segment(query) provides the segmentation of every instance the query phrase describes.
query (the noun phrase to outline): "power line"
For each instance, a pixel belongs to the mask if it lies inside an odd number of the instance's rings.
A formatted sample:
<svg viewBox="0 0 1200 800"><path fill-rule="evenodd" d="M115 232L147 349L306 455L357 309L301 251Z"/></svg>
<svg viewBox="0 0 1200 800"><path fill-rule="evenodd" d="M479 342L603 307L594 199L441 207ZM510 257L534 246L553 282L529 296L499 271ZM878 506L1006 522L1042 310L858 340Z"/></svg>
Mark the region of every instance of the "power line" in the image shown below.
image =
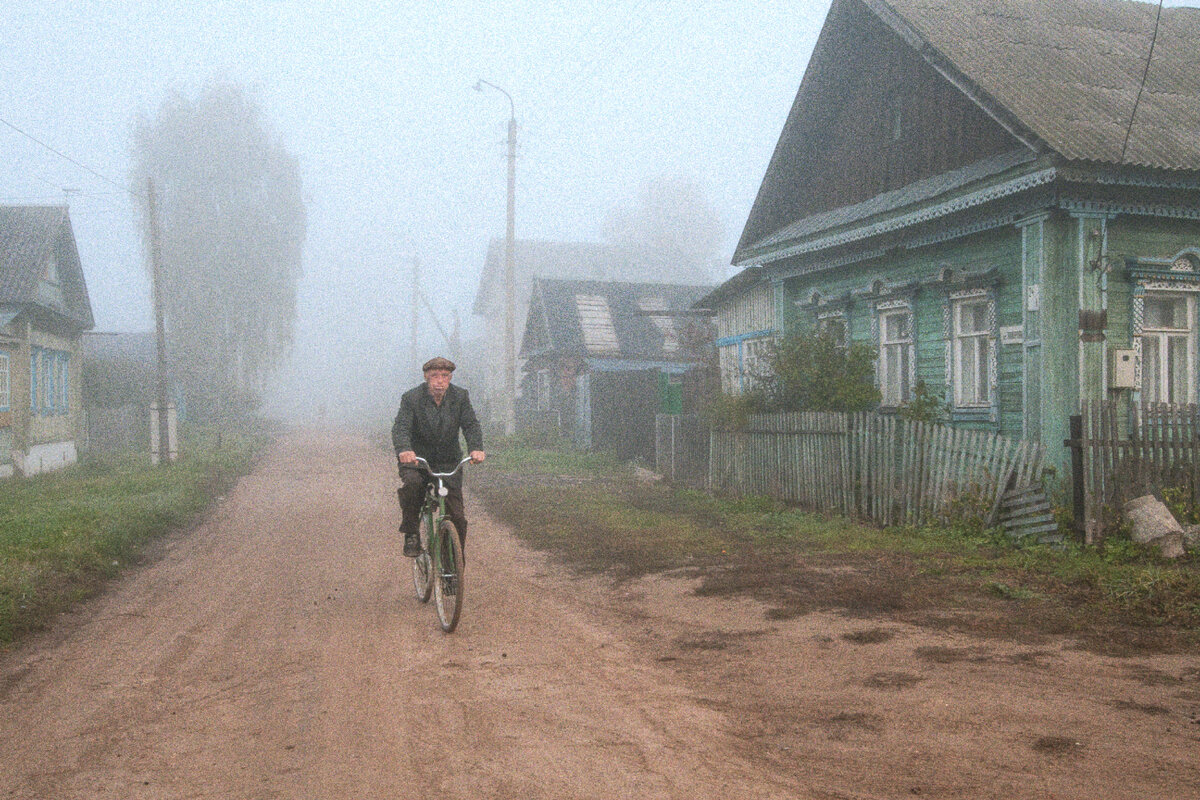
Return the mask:
<svg viewBox="0 0 1200 800"><path fill-rule="evenodd" d="M128 194L139 195L133 189L119 184L92 168L82 163L49 145L4 119L0 118L0 122L11 129L42 147L103 181Z"/></svg>
<svg viewBox="0 0 1200 800"><path fill-rule="evenodd" d="M1150 47L1145 67L1127 129L1121 153L1120 163L1124 163L1127 149L1132 129L1140 101L1146 82L1156 42L1163 5L1163 0L1159 0Z"/></svg>

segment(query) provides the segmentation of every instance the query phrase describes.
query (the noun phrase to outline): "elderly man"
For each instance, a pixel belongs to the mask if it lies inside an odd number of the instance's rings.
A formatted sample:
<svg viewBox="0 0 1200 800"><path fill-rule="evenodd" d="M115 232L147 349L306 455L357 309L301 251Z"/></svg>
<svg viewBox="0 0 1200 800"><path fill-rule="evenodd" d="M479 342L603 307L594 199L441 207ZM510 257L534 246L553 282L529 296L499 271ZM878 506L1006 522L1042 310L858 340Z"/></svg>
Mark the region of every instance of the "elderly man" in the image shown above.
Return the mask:
<svg viewBox="0 0 1200 800"><path fill-rule="evenodd" d="M398 461L401 484L399 495L402 513L400 530L404 535L404 555L411 557L419 555L419 517L427 478L417 467L417 456L424 458L435 472L449 472L463 458L458 439L461 430L473 464L485 460L481 428L471 404L467 390L450 383L455 364L446 358L436 357L423 364L424 382L404 393L392 429L392 438ZM467 529L462 490L462 472L445 482L449 492L446 498L447 513L455 525L464 548Z"/></svg>

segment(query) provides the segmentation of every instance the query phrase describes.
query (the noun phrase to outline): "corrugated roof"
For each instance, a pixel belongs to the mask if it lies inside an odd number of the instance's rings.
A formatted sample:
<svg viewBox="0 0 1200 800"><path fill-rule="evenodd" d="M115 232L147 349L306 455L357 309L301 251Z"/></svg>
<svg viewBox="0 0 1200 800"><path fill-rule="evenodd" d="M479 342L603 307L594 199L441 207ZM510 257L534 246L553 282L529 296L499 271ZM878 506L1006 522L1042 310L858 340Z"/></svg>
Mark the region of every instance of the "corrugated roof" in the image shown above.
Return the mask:
<svg viewBox="0 0 1200 800"><path fill-rule="evenodd" d="M66 206L0 206L0 303L43 307L75 321L86 329L93 325L90 303ZM57 265L62 297L51 304L39 297L38 286L47 266L49 256L57 250L59 257Z"/></svg>
<svg viewBox="0 0 1200 800"><path fill-rule="evenodd" d="M941 57L1064 158L1170 169L1200 169L1200 8L1163 7L1148 74L1145 70L1155 26L1156 5L1132 0L864 0L883 20L908 38L913 34L934 50L925 57ZM1130 122L1144 72L1145 86L1130 130ZM1121 155L1127 129L1131 132L1123 161Z"/></svg>
<svg viewBox="0 0 1200 800"><path fill-rule="evenodd" d="M60 206L0 206L0 302L31 302L40 274L40 270L58 234L66 209Z"/></svg>
<svg viewBox="0 0 1200 800"><path fill-rule="evenodd" d="M544 325L543 349L639 360L677 361L682 354L677 338L673 338L675 317L687 314L692 304L711 290L712 286L622 282L538 279L528 325ZM526 347L533 340L527 330Z"/></svg>

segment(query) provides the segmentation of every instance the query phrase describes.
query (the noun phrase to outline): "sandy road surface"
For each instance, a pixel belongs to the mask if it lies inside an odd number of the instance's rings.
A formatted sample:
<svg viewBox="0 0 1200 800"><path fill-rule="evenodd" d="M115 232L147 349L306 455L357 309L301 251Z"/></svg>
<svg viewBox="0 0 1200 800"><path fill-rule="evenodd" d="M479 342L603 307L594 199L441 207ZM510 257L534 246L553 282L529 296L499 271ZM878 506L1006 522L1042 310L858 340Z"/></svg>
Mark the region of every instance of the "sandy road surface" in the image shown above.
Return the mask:
<svg viewBox="0 0 1200 800"><path fill-rule="evenodd" d="M49 631L0 656L0 798L587 798L1200 797L1200 667L1194 658L1107 659L1072 650L1067 642L1028 644L987 642L875 620L816 615L778 622L751 602L695 598L685 581L659 577L619 587L569 579L472 506L466 608L458 633L441 635L431 607L416 604L397 540L393 466L388 456L353 436L312 432L287 435L200 528L166 543L161 556Z"/></svg>

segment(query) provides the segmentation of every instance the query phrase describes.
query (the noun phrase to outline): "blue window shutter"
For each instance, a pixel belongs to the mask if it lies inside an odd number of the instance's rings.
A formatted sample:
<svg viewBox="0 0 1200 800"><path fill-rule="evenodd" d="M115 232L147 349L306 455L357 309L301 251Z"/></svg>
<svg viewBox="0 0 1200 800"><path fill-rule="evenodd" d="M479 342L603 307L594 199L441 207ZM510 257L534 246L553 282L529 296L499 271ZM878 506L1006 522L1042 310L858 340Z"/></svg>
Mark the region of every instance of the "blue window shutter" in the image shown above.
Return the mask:
<svg viewBox="0 0 1200 800"><path fill-rule="evenodd" d="M62 409L64 414L69 414L70 410L69 378L70 356L70 352L62 352L62 388L61 392L62 402Z"/></svg>
<svg viewBox="0 0 1200 800"><path fill-rule="evenodd" d="M35 416L39 413L38 402L38 379L37 368L40 355L38 348L31 347L30 366L30 410L31 416Z"/></svg>

